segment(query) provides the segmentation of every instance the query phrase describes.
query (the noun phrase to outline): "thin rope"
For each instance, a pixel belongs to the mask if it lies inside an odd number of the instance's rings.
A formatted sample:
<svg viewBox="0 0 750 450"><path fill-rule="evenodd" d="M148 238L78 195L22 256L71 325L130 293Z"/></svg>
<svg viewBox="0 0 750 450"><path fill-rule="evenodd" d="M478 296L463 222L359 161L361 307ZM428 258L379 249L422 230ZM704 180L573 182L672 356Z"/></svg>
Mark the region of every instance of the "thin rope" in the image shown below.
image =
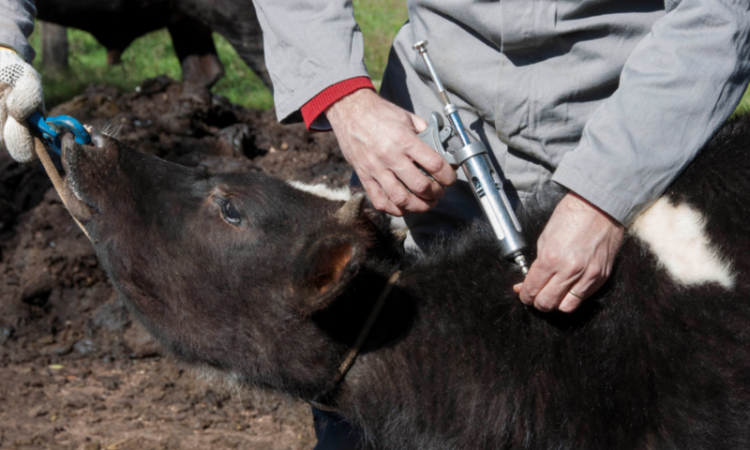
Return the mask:
<svg viewBox="0 0 750 450"><path fill-rule="evenodd" d="M42 164L54 187L62 201L66 209L70 212L64 192L63 182L48 154L45 146L41 140L35 137L34 139L35 145L35 150ZM90 241L92 240L87 231L73 214L70 215L78 226Z"/></svg>
<svg viewBox="0 0 750 450"><path fill-rule="evenodd" d="M393 287L400 276L401 271L396 271L391 276L372 309L354 345L349 351L338 369L334 382L334 386L338 385L354 363L361 349L381 311ZM313 401L308 401L311 405L318 409L331 412L337 412L335 408Z"/></svg>

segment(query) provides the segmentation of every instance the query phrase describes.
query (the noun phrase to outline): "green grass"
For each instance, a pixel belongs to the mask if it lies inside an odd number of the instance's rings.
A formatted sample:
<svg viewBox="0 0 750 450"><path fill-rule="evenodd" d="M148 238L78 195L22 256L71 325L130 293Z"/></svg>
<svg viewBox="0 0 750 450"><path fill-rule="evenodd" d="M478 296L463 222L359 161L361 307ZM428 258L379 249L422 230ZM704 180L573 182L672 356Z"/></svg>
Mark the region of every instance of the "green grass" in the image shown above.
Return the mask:
<svg viewBox="0 0 750 450"><path fill-rule="evenodd" d="M406 2L402 0L353 0L355 18L363 33L365 45L365 63L376 87L380 85L393 39L400 28L406 21L408 17Z"/></svg>
<svg viewBox="0 0 750 450"><path fill-rule="evenodd" d="M165 29L150 33L136 40L122 55L122 64L115 66L106 66L106 50L89 33L75 29L68 29L70 69L62 73L41 71L41 38L38 27L29 40L38 54L33 66L42 72L46 106L50 108L79 94L91 83L104 84L113 86L124 92L131 91L145 79L165 74L177 80L181 79L181 71L169 34ZM376 86L380 84L387 60L388 53L394 36L407 17L405 0L355 0L355 16L363 31L365 40L365 61ZM232 47L224 38L215 34L214 40L226 73L225 77L214 86L213 92L226 97L232 102L249 108L266 109L273 107L273 96L257 76L243 62Z"/></svg>
<svg viewBox="0 0 750 450"><path fill-rule="evenodd" d="M247 107L257 109L269 109L274 106L272 94L257 75L243 62L234 49L224 38L214 33L214 41L221 61L225 69L225 76L214 87L212 91L228 98L231 102Z"/></svg>
<svg viewBox="0 0 750 450"><path fill-rule="evenodd" d="M748 86L739 104L730 118L730 119L734 118L750 113L750 86Z"/></svg>
<svg viewBox="0 0 750 450"><path fill-rule="evenodd" d="M69 69L63 73L41 71L41 34L36 31L29 40L39 56L34 60L34 66L42 72L45 101L48 108L68 100L83 91L88 84L95 83L111 85L124 92L131 91L145 79L165 74L177 80L181 79L181 70L169 35L166 30L160 30L146 35L136 40L122 55L122 64L115 66L106 66L106 49L97 42L89 33L75 29L68 29L69 51ZM213 92L228 97L230 101L250 108L267 109L273 106L272 95L262 82L242 61L228 42L216 34L214 38L220 58L225 67L226 76L213 88Z"/></svg>

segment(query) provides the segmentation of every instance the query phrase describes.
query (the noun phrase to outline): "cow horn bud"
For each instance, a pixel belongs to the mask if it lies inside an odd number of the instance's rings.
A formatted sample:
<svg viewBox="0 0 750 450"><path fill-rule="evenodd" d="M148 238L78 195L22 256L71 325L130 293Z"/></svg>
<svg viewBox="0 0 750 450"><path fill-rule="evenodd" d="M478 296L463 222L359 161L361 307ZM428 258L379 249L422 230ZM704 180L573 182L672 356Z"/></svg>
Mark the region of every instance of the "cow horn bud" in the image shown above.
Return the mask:
<svg viewBox="0 0 750 450"><path fill-rule="evenodd" d="M358 192L350 197L350 199L334 214L341 225L351 225L360 215L362 210L362 206L365 199L365 194L362 192Z"/></svg>

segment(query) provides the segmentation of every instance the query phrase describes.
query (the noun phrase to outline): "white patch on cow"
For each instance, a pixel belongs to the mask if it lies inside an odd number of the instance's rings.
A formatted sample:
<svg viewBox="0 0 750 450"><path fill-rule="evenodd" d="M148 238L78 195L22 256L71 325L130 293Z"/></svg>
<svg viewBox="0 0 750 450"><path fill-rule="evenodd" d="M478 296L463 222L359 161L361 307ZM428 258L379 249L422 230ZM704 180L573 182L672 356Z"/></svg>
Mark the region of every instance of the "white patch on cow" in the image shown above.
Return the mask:
<svg viewBox="0 0 750 450"><path fill-rule="evenodd" d="M420 251L413 239L409 239L409 229L403 217L399 217L388 215L390 219L390 228L392 233L399 239L405 241L405 247L411 249Z"/></svg>
<svg viewBox="0 0 750 450"><path fill-rule="evenodd" d="M710 283L717 283L728 289L733 288L735 281L730 264L722 258L712 246L705 232L705 219L701 214L686 204L673 205L663 196L636 219L630 228L630 232L646 243L657 258L660 265L664 267L676 281L686 286Z"/></svg>
<svg viewBox="0 0 750 450"><path fill-rule="evenodd" d="M329 200L340 201L347 201L351 196L349 188L345 187L337 189L333 189L323 184L318 184L312 185L297 181L290 180L286 182L295 188Z"/></svg>
<svg viewBox="0 0 750 450"><path fill-rule="evenodd" d="M346 201L350 199L351 193L348 187L333 189L321 184L311 185L298 181L288 180L287 183L298 189L326 199L337 201ZM407 239L408 228L402 218L391 216L387 216L391 218L390 225L392 231L399 239Z"/></svg>

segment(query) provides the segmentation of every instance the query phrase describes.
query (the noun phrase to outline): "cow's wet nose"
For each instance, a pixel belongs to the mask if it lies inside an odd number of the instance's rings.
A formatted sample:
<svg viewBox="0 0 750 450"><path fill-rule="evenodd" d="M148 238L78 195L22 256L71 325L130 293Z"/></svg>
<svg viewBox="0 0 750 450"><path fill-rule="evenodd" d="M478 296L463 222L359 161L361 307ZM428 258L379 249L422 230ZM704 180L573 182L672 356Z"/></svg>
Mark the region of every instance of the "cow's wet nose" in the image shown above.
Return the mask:
<svg viewBox="0 0 750 450"><path fill-rule="evenodd" d="M99 130L94 127L90 125L86 124L87 125L83 125L87 132L90 134L92 143L95 147L99 148L103 147L105 142L105 138L103 134Z"/></svg>

